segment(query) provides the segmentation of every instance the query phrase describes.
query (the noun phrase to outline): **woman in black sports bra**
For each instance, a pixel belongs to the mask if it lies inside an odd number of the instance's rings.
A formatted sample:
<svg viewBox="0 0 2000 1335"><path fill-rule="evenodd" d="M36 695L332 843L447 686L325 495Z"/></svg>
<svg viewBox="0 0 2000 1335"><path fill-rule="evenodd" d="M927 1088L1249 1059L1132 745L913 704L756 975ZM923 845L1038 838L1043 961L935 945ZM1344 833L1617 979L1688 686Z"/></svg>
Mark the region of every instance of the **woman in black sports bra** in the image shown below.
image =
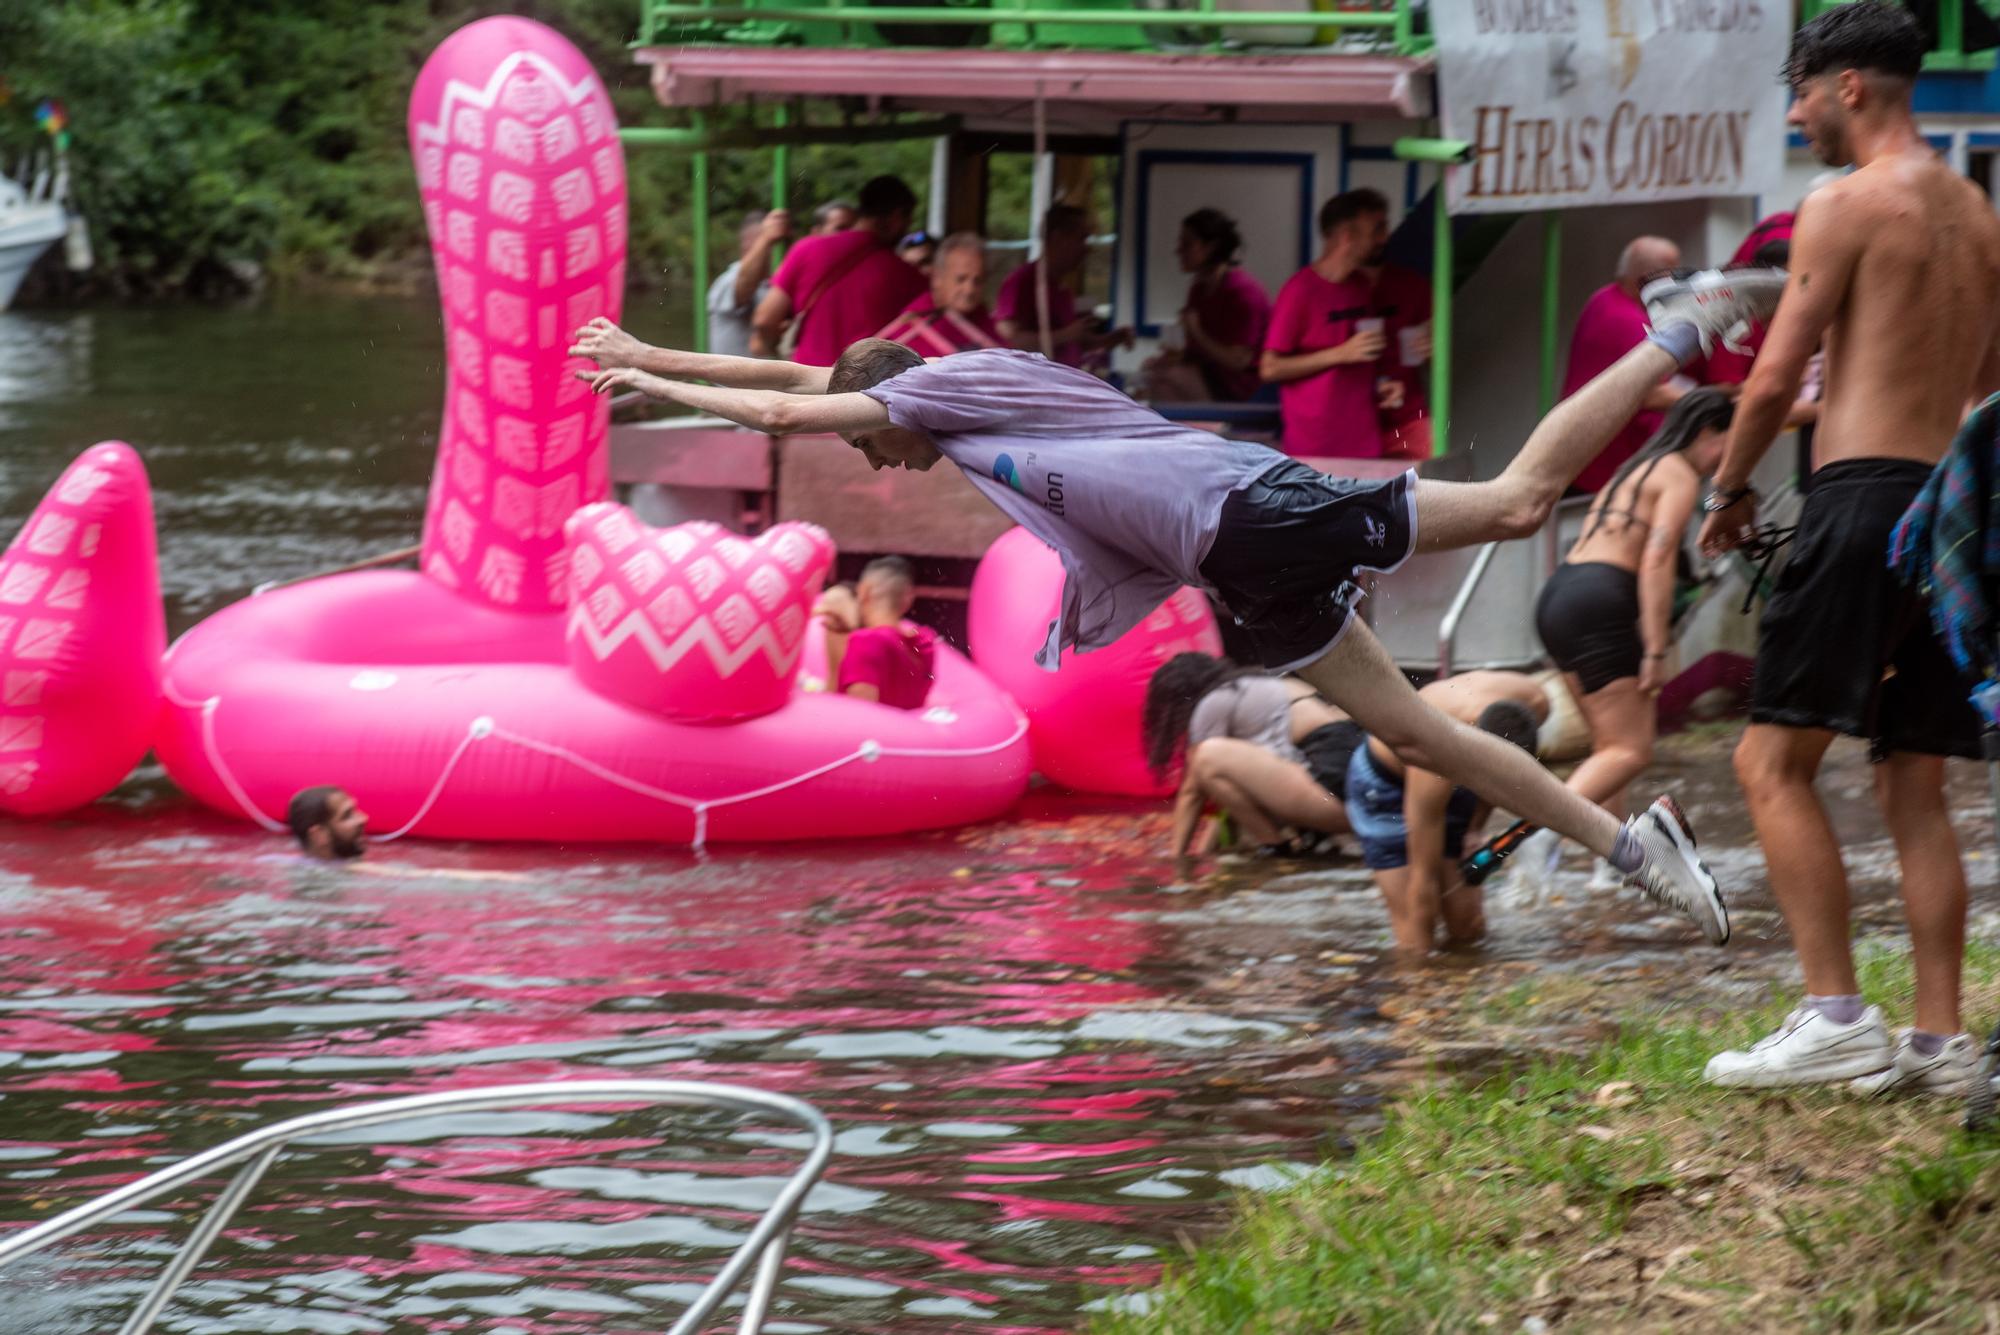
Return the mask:
<svg viewBox="0 0 2000 1335"><path fill-rule="evenodd" d="M1562 670L1590 728L1593 752L1568 779L1568 786L1620 817L1625 813L1625 788L1651 762L1657 725L1655 698L1664 682L1678 554L1698 499L1701 480L1718 465L1735 402L1719 389L1701 388L1686 394L1669 409L1659 430L1599 493L1584 522L1582 534L1542 590L1536 610L1537 631L1552 660Z"/></svg>
<svg viewBox="0 0 2000 1335"><path fill-rule="evenodd" d="M1163 663L1149 682L1141 726L1149 761L1156 775L1164 778L1178 758L1185 756L1184 773L1175 808L1174 852L1178 861L1187 859L1203 809L1212 803L1230 814L1248 840L1258 845L1285 848L1289 830L1336 835L1351 830L1344 802L1349 757L1364 738L1359 727L1298 678L1277 676L1205 654L1183 652Z"/></svg>

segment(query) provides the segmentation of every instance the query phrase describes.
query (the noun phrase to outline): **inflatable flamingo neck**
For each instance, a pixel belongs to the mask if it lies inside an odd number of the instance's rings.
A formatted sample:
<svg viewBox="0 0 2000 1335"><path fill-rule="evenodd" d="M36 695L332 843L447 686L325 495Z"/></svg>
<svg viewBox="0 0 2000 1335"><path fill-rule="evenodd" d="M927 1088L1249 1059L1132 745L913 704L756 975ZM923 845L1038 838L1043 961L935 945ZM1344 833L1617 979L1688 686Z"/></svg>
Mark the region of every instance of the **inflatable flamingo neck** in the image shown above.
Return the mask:
<svg viewBox="0 0 2000 1335"><path fill-rule="evenodd" d="M574 329L595 316L620 319L626 252L626 182L613 111L602 84L580 52L553 30L529 20L506 17L475 22L443 42L425 64L411 97L408 130L440 285L446 345L445 406L423 537L422 568L427 575L479 602L522 612L551 612L565 603L564 523L575 509L608 497L608 410L571 371L589 364L566 356Z"/></svg>

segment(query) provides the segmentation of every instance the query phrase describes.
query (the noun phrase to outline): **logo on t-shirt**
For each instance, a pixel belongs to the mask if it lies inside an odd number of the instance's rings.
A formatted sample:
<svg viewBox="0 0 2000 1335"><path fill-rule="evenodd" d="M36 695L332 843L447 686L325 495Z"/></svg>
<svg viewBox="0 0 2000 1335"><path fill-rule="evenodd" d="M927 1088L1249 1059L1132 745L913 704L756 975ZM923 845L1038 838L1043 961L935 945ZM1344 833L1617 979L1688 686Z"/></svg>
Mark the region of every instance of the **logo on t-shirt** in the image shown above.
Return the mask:
<svg viewBox="0 0 2000 1335"><path fill-rule="evenodd" d="M995 479L1002 482L1018 492L1025 494L1026 489L1010 454L1000 453L995 460L992 471Z"/></svg>

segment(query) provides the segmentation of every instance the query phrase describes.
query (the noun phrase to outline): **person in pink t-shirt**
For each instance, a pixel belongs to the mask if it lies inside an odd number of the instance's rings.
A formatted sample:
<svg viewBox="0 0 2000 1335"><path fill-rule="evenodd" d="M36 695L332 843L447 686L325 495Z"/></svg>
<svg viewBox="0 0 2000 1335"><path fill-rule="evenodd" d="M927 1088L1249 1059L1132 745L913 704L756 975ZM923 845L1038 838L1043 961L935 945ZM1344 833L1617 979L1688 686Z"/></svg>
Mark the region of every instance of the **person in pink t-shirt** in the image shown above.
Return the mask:
<svg viewBox="0 0 2000 1335"><path fill-rule="evenodd" d="M1183 347L1162 352L1145 367L1150 399L1243 402L1253 397L1262 386L1256 364L1270 317L1270 298L1260 283L1237 264L1243 242L1235 221L1220 210L1204 207L1182 221L1176 252L1183 271L1193 275L1179 320Z"/></svg>
<svg viewBox="0 0 2000 1335"><path fill-rule="evenodd" d="M1642 236L1629 243L1622 252L1614 281L1595 292L1586 303L1573 332L1562 396L1567 399L1646 338L1648 322L1639 294L1648 276L1680 266L1680 248L1666 238ZM1594 494L1657 432L1666 409L1693 387L1693 380L1679 376L1665 380L1648 393L1640 410L1573 482L1573 491Z"/></svg>
<svg viewBox="0 0 2000 1335"><path fill-rule="evenodd" d="M906 710L922 708L933 682L936 633L905 620L915 601L914 571L907 560L893 556L875 559L865 566L853 591L838 585L823 593L814 607L827 631L828 679L836 692Z"/></svg>
<svg viewBox="0 0 2000 1335"><path fill-rule="evenodd" d="M754 312L751 350L756 356L775 356L786 329L796 321L799 327L794 360L800 364L831 366L850 343L872 335L926 290L924 275L898 257L894 245L905 233L916 204L913 192L897 177L883 176L870 180L861 191L857 222L849 231L805 238L795 245L771 280L771 289Z"/></svg>
<svg viewBox="0 0 2000 1335"><path fill-rule="evenodd" d="M1371 267L1377 314L1385 320L1386 344L1381 364L1386 387L1380 404L1385 456L1417 459L1431 458L1432 437L1429 410L1428 379L1432 345L1433 290L1429 277L1398 265L1386 263Z"/></svg>
<svg viewBox="0 0 2000 1335"><path fill-rule="evenodd" d="M1385 392L1376 383L1382 372L1386 321L1375 311L1375 290L1362 266L1379 262L1387 241L1387 201L1378 191L1362 188L1329 199L1318 215L1323 248L1317 260L1287 281L1276 300L1258 368L1263 380L1280 385L1284 451L1295 456L1377 458L1383 455L1383 437L1377 414Z"/></svg>
<svg viewBox="0 0 2000 1335"><path fill-rule="evenodd" d="M1070 281L1086 257L1091 224L1083 208L1059 203L1049 208L1042 223L1043 251L1041 258L1019 265L1003 282L994 307L998 327L1009 346L1032 352L1043 352L1037 274L1045 265L1048 277L1047 307L1050 347L1055 361L1072 366L1082 366L1087 354L1133 343L1133 333L1128 327L1099 333L1090 317L1078 315Z"/></svg>
<svg viewBox="0 0 2000 1335"><path fill-rule="evenodd" d="M976 232L954 233L938 244L931 271L930 289L875 335L908 346L927 358L1006 345L985 303L986 240Z"/></svg>

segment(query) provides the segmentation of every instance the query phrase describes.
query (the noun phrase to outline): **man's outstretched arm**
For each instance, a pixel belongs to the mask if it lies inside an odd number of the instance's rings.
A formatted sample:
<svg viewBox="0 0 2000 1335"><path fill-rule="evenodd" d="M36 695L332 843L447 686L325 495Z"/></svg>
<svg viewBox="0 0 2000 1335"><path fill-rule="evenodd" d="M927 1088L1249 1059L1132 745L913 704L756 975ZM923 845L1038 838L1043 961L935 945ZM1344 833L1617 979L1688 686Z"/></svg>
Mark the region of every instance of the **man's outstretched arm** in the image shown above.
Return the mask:
<svg viewBox="0 0 2000 1335"><path fill-rule="evenodd" d="M1805 368L1845 300L1860 250L1860 224L1849 216L1836 223L1832 210L1843 201L1828 199L1833 187L1802 205L1795 224L1789 279L1765 341L1739 399L1727 446L1712 483L1717 493L1743 489L1797 402ZM1712 557L1742 541L1755 512L1747 497L1728 509L1708 516L1701 533L1702 550Z"/></svg>
<svg viewBox="0 0 2000 1335"><path fill-rule="evenodd" d="M637 390L649 396L724 418L745 427L775 435L814 433L850 433L884 429L891 425L886 406L865 394L792 393L768 389L727 387L668 380L635 368L628 367L575 373L598 393L621 387Z"/></svg>
<svg viewBox="0 0 2000 1335"><path fill-rule="evenodd" d="M786 361L703 354L649 346L601 316L577 329L569 354L595 360L603 370L630 368L660 376L709 381L713 384L745 389L763 389L795 394L824 394L831 368L807 366Z"/></svg>

